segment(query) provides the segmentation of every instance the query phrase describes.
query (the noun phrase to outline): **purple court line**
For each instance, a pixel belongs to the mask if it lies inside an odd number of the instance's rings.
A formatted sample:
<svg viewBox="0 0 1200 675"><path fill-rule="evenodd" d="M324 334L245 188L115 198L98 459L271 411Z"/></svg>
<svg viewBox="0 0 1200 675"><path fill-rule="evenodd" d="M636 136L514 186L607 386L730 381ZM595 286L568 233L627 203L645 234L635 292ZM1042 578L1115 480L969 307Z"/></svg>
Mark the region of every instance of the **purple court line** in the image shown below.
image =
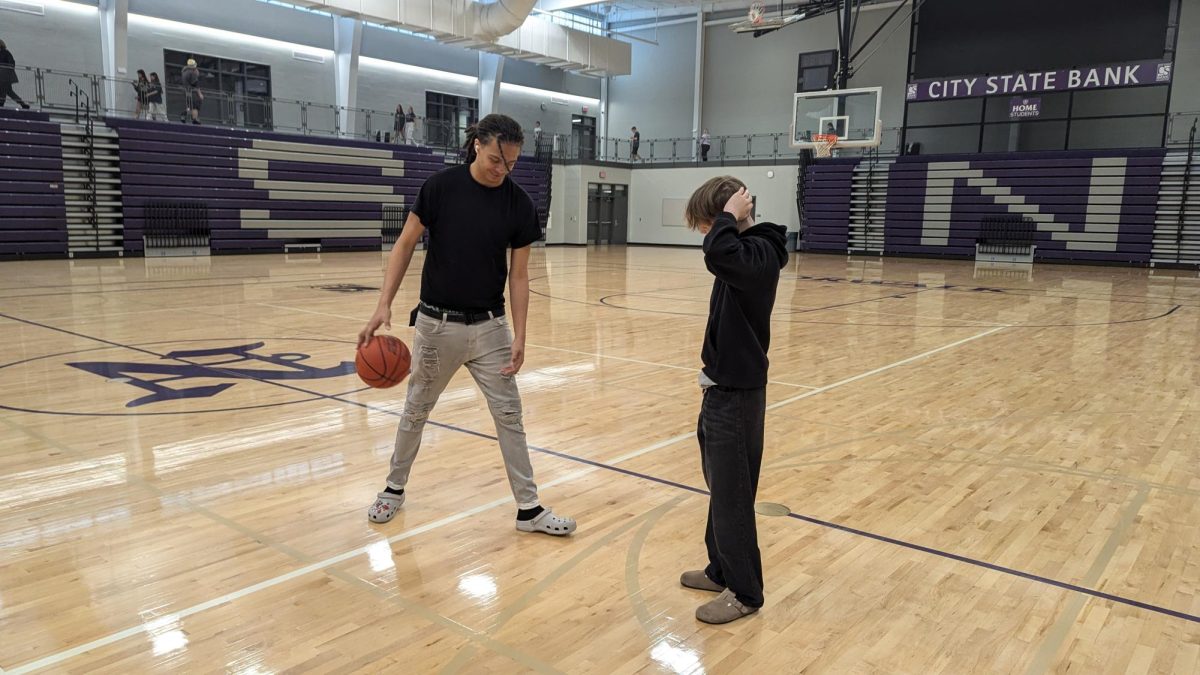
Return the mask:
<svg viewBox="0 0 1200 675"><path fill-rule="evenodd" d="M1024 579L1200 624L1200 615L1195 615L1061 581L1008 567L827 521L789 511L788 517L815 525L835 530ZM593 460L529 444L529 449L548 455L707 496L709 492L700 488ZM356 406L371 411L398 417L401 413L369 404L308 390L281 382L251 378L243 378L281 387L314 396ZM41 328L136 351L161 358L167 357L151 351L1 313L0 317ZM429 425L497 442L497 436L445 423L426 421ZM195 365L185 359L173 358L178 361ZM212 368L220 373L221 368Z"/></svg>

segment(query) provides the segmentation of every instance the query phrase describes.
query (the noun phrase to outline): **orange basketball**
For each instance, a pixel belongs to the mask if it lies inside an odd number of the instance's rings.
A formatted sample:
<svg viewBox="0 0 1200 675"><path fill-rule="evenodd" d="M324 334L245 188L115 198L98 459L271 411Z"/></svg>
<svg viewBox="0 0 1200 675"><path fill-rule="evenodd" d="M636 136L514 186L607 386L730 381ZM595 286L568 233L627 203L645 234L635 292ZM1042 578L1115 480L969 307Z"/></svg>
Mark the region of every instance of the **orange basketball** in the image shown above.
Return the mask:
<svg viewBox="0 0 1200 675"><path fill-rule="evenodd" d="M388 335L376 335L356 351L355 363L357 373L364 383L374 388L390 388L402 382L409 375L411 364L411 356L409 348L398 338Z"/></svg>

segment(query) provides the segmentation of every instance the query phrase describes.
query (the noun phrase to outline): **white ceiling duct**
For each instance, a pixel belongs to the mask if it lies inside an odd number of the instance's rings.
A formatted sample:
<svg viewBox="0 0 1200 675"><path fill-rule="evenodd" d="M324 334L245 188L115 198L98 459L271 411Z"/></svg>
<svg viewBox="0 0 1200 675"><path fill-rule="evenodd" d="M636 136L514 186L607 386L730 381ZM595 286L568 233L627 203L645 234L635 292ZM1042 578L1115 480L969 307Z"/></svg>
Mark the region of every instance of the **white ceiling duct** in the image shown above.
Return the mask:
<svg viewBox="0 0 1200 675"><path fill-rule="evenodd" d="M474 38L491 41L508 34L520 27L530 14L537 0L498 0L488 4L476 1L471 3L471 10L474 15L475 23Z"/></svg>
<svg viewBox="0 0 1200 675"><path fill-rule="evenodd" d="M441 42L494 53L594 76L625 75L631 73L631 48L629 43L555 24L530 14L536 0L500 0L490 3L474 2L470 0L290 0L296 4L429 35Z"/></svg>

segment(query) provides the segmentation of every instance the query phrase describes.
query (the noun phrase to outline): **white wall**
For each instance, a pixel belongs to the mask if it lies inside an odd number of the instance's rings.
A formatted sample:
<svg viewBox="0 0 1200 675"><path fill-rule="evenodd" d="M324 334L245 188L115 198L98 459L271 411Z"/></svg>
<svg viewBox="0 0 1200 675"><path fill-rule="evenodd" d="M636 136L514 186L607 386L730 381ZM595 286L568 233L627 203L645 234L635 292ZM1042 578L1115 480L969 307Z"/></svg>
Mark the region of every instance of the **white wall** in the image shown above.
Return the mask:
<svg viewBox="0 0 1200 675"><path fill-rule="evenodd" d="M36 15L20 12L0 10L0 38L5 41L18 66L38 67L71 72L96 73L101 72L101 47L99 25L99 13L96 6L51 0L45 3L45 15ZM15 88L25 99L33 99L34 84L32 79L19 72L22 81ZM55 86L67 87L65 78L59 84L56 77Z"/></svg>
<svg viewBox="0 0 1200 675"><path fill-rule="evenodd" d="M567 241L566 233L567 225L565 205L566 199L565 195L552 191L559 190L566 190L566 174L568 167L562 164L554 164L551 169L552 193L553 197L551 201L550 211L547 226L546 241L548 245L556 244L575 243Z"/></svg>
<svg viewBox="0 0 1200 675"><path fill-rule="evenodd" d="M795 91L799 53L837 48L836 18L831 14L804 21L758 38L745 34L736 34L726 25L706 27L703 102L703 123L713 135L787 132L791 122L791 105ZM860 56L857 72L847 85L851 87L882 86L884 90L881 118L885 128L900 126L903 116L909 34L908 22L903 20L908 12L902 12ZM863 10L855 35L856 50L886 18L891 10Z"/></svg>
<svg viewBox="0 0 1200 675"><path fill-rule="evenodd" d="M334 49L331 17L251 0L129 0L129 13L155 17L241 33L248 33L261 37L324 49Z"/></svg>
<svg viewBox="0 0 1200 675"><path fill-rule="evenodd" d="M130 74L141 68L163 74L163 49L187 51L270 65L274 97L324 104L334 104L333 25L330 17L250 0L130 0L128 67ZM477 97L478 52L364 25L357 107L392 112L398 102L413 106L418 115L424 115L426 90ZM7 41L19 64L89 74L102 72L99 19L95 3L45 0L45 16L0 10L0 36ZM600 81L531 63L510 61L506 65L498 108L530 129L540 119L546 133L570 133L572 114L579 114L586 105L590 115L598 115ZM274 115L281 125L298 126L298 108L276 104ZM293 58L292 50L323 55L326 63L318 64ZM65 100L66 77L47 79L47 86L63 88L55 100ZM133 109L133 91L119 88L121 108ZM30 78L17 87L31 99L34 81ZM390 128L390 123L372 120L373 129ZM313 110L309 116L324 115L333 120L330 112ZM556 93L529 91L529 86ZM566 106L551 100L566 99Z"/></svg>
<svg viewBox="0 0 1200 675"><path fill-rule="evenodd" d="M758 38L732 32L728 25L710 25L705 28L703 76L702 125L713 135L768 134L788 131L800 53L837 48L836 17L827 14ZM658 42L657 46L633 41L633 74L612 79L609 92L609 134L624 138L632 125L637 124L644 140L692 136L695 48L695 21L685 20L678 24L628 32L633 36ZM860 56L858 70L847 86L884 86L881 116L885 127L898 127L902 124L909 32L908 12L901 12ZM863 10L854 39L856 50L889 15L892 8Z"/></svg>
<svg viewBox="0 0 1200 675"><path fill-rule="evenodd" d="M331 51L216 29L199 29L193 25L152 17L130 14L128 28L128 64L131 73L139 68L164 74L164 49L196 53L268 65L271 69L272 97L329 105L335 105L334 78L334 64ZM285 128L300 128L300 106L277 102L273 107L273 118L277 126ZM325 109L309 111L309 124L315 128L333 129L332 110ZM292 56L295 48L322 55L324 64L298 60ZM124 87L117 90L127 95L122 108L131 109L133 100L133 89Z"/></svg>
<svg viewBox="0 0 1200 675"><path fill-rule="evenodd" d="M643 141L654 138L690 138L692 133L695 57L695 23L661 27L657 30L644 30L630 33L641 39L657 41L657 46L637 41L632 42L632 74L612 78L609 88L608 134L617 138L629 138L631 126L638 126Z"/></svg>
<svg viewBox="0 0 1200 675"><path fill-rule="evenodd" d="M531 138L532 130L536 121L542 121L543 134L571 134L573 115L584 114L594 117L599 116L599 99L595 97L578 96L564 93L557 94L552 91L533 90L521 85L510 84L506 81L502 85L496 111L509 115L518 121L525 130L527 139ZM505 66L505 80L507 80L508 65Z"/></svg>
<svg viewBox="0 0 1200 675"><path fill-rule="evenodd" d="M1182 0L1179 35L1170 106L1171 112L1200 112L1200 0ZM1175 136L1186 138L1186 132L1181 134Z"/></svg>
<svg viewBox="0 0 1200 675"><path fill-rule="evenodd" d="M555 165L552 175L552 191L554 196L551 213L552 222L546 238L549 244L586 244L587 220L587 187L589 183L605 183L629 186L628 243L699 246L702 240L694 233L681 226L664 224L664 199L676 223L682 221L682 205L697 187L710 178L723 175L734 175L745 182L756 199L759 220L775 222L793 231L800 229L795 200L798 167L794 164L777 166L690 168L644 168L630 169L584 165Z"/></svg>
<svg viewBox="0 0 1200 675"><path fill-rule="evenodd" d="M411 105L418 116L425 116L426 91L434 91L461 96L475 97L477 93L477 81L474 76L460 75L366 57L361 57L359 67L357 107L371 110L394 111L397 104L403 104L406 110ZM391 130L391 125L386 123L386 129Z"/></svg>
<svg viewBox="0 0 1200 675"><path fill-rule="evenodd" d="M563 166L556 165L552 176L553 212L555 219L553 240L548 232L547 243L585 244L587 233L587 189L589 183L602 183L631 186L631 174L637 173L629 169L575 164ZM634 241L632 232L634 216L633 199L630 195L630 241Z"/></svg>
<svg viewBox="0 0 1200 675"><path fill-rule="evenodd" d="M630 186L629 243L681 245L701 245L700 236L682 226L664 225L664 200L673 212L668 214L670 220L682 221L682 206L676 199L685 202L704 181L722 175L732 175L744 181L755 199L759 222L774 222L794 231L799 229L799 217L796 206L796 185L798 166L794 164L776 166L640 169L633 170Z"/></svg>

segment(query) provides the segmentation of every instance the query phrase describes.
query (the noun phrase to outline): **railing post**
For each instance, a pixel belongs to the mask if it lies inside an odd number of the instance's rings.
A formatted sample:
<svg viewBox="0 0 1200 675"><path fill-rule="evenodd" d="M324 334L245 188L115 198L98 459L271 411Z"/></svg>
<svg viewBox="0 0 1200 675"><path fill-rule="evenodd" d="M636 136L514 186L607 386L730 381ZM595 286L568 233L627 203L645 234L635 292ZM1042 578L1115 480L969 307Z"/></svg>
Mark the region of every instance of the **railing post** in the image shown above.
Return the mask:
<svg viewBox="0 0 1200 675"><path fill-rule="evenodd" d="M90 102L95 102L96 109L98 112L105 109L108 104L102 97L102 89L100 81L100 76L93 75L90 76L92 91L91 90Z"/></svg>
<svg viewBox="0 0 1200 675"><path fill-rule="evenodd" d="M299 102L300 110L300 125L302 133L307 134L309 133L307 121L307 105L303 102Z"/></svg>
<svg viewBox="0 0 1200 675"><path fill-rule="evenodd" d="M35 90L35 97L38 103L39 109L45 107L46 98L45 95L45 88L44 75L41 68L34 68Z"/></svg>

